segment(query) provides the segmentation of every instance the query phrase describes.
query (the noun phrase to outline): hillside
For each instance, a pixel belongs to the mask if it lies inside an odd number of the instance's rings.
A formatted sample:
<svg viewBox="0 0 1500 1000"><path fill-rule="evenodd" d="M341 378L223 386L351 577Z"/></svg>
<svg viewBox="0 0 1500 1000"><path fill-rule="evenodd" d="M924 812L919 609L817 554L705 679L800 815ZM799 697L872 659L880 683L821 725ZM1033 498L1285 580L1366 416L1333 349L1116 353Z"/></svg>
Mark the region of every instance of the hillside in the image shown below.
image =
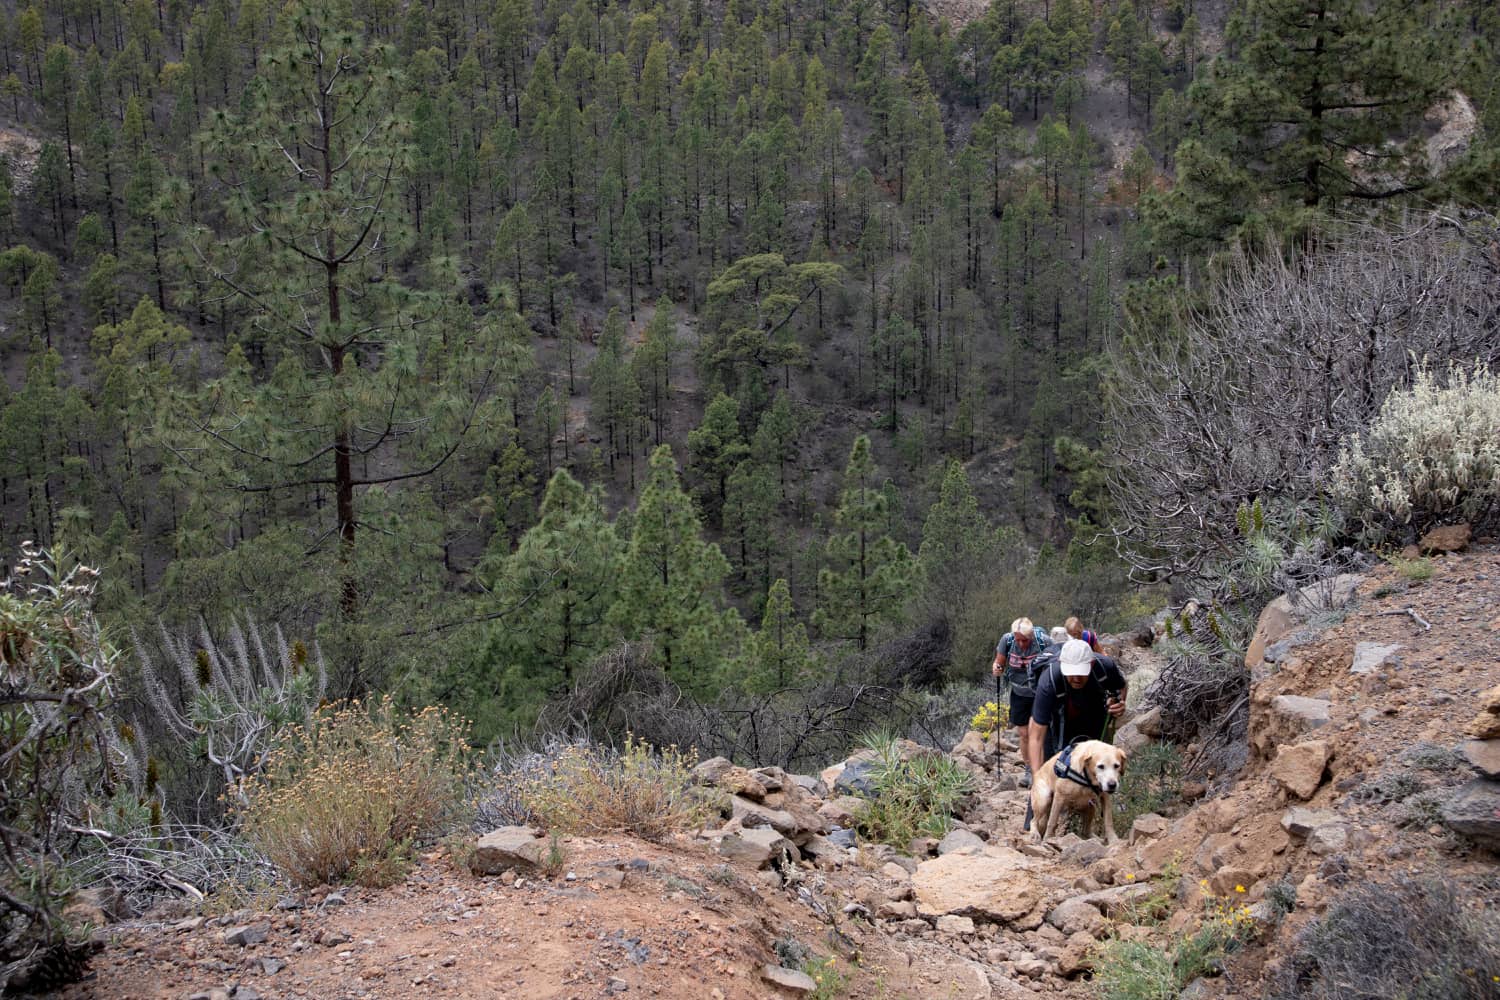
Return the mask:
<svg viewBox="0 0 1500 1000"><path fill-rule="evenodd" d="M1416 973L1428 996L1500 997L1500 944L1455 956L1400 921L1451 922L1467 911L1494 932L1500 841L1496 763L1500 550L1492 541L1464 554L1439 556L1429 579L1415 582L1387 565L1369 571L1333 622L1291 627L1254 679L1249 765L1196 787L1177 786L1114 849L1065 836L1057 847L1038 848L1020 835L1013 752L996 758L973 733L952 754L980 779L979 789L941 846L925 841L916 857L868 842L850 851L809 832L820 819L840 812L821 780L840 780L844 765L807 780L819 798L769 791L743 771L715 770L716 781L766 799L709 837L682 836L663 846L620 837L568 839L566 864L556 876L537 876L522 863L496 878L456 871L450 847L430 855L394 889L294 893L265 913L242 909L205 920L181 908L110 926L92 978L64 994L70 997L294 996L327 997L509 996L594 997L625 993L676 998L788 995L763 980L763 966L795 961L800 946L838 970L818 997L1090 997L1110 953L1094 946L1110 940L1169 947L1225 914L1251 928L1220 970L1193 983L1192 997L1302 996L1319 983L1284 979L1300 941L1311 954L1329 958L1304 935L1363 887L1378 887L1382 904L1353 934L1376 940L1391 920L1411 947L1379 945L1365 956L1365 972L1388 985ZM761 869L747 829L781 840L766 818L804 845L801 865ZM1442 913L1406 909L1432 879L1447 887L1460 909ZM263 924L266 938L248 946L224 941L227 932ZM1145 762L1140 728L1154 725L1140 717L1119 738ZM1158 668L1152 652L1125 648L1128 672ZM1486 716L1488 743L1469 738ZM778 807L800 818L783 828Z"/></svg>

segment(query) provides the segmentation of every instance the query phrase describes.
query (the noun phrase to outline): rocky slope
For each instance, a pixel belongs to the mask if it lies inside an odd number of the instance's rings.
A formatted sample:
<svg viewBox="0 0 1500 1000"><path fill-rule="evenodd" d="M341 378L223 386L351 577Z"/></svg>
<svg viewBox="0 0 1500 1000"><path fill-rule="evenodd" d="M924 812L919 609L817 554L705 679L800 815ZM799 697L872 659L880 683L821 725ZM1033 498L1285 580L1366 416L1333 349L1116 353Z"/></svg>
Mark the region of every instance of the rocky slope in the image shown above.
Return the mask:
<svg viewBox="0 0 1500 1000"><path fill-rule="evenodd" d="M822 988L824 996L1082 997L1091 995L1090 962L1096 943L1113 935L1165 944L1193 930L1212 900L1227 900L1253 921L1254 943L1229 959L1221 975L1192 983L1193 996L1260 996L1302 930L1349 886L1431 873L1493 907L1500 876L1493 851L1500 846L1500 548L1436 557L1431 579L1416 583L1385 566L1347 584L1351 602L1308 626L1289 608L1263 615L1252 696L1251 760L1238 774L1135 822L1126 841L1111 848L1070 836L1040 848L1019 832L1023 804L1013 750L971 734L951 752L979 786L947 838L909 844L909 853L855 841L847 828L869 764L858 756L811 777L705 761L698 778L723 790L728 805L723 825L658 846L625 838L568 840L563 870L542 876L548 843L519 828L486 837L464 862L437 850L393 889L322 891L283 898L271 908L217 914L168 914L111 925L91 979L67 992L69 997L597 997L628 993L670 998L791 996ZM791 969L805 953L832 957L839 980L819 983ZM1148 715L1121 735L1128 742L1155 730ZM1129 666L1154 670L1148 653L1126 650Z"/></svg>

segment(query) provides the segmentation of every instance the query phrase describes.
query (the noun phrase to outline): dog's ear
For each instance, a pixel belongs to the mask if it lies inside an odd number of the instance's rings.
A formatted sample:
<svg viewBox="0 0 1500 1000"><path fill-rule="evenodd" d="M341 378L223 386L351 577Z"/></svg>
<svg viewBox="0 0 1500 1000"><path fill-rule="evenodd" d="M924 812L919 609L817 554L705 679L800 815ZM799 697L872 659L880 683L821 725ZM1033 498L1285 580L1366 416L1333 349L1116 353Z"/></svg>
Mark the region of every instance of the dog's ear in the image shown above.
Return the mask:
<svg viewBox="0 0 1500 1000"><path fill-rule="evenodd" d="M1087 775L1091 773L1095 762L1095 752L1090 741L1079 745L1076 749L1072 758L1074 770L1082 774Z"/></svg>
<svg viewBox="0 0 1500 1000"><path fill-rule="evenodd" d="M1125 768L1128 758L1128 754L1124 749L1116 747L1118 748L1114 748L1118 758L1118 765L1122 773Z"/></svg>

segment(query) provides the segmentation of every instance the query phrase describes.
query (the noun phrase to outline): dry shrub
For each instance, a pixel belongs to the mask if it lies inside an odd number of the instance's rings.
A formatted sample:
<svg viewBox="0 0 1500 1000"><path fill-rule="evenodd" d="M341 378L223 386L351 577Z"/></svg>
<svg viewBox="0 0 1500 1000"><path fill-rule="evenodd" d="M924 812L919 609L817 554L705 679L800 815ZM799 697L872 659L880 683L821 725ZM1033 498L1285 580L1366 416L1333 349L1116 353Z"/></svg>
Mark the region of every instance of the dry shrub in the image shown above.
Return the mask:
<svg viewBox="0 0 1500 1000"><path fill-rule="evenodd" d="M305 726L292 726L280 733L261 773L247 781L242 816L248 838L297 885L314 885L349 880L369 885L388 885L403 878L412 842L436 834L462 805L464 783L469 774L468 723L435 706L408 716L384 697L368 707L356 701L323 709Z"/></svg>
<svg viewBox="0 0 1500 1000"><path fill-rule="evenodd" d="M1372 997L1402 997L1411 1000L1479 1000L1500 995L1500 936L1492 919L1488 920L1481 904L1461 897L1447 881L1434 877L1401 878L1390 884L1362 884L1351 889L1331 906L1324 917L1300 935L1295 949L1267 994L1272 1000L1340 1000Z"/></svg>
<svg viewBox="0 0 1500 1000"><path fill-rule="evenodd" d="M1347 438L1331 474L1332 494L1361 527L1366 541L1410 540L1433 525L1448 520L1486 523L1500 501L1500 376L1481 363L1468 370L1455 364L1449 366L1446 385L1440 385L1430 370L1419 370L1410 389L1392 391L1366 432Z"/></svg>
<svg viewBox="0 0 1500 1000"><path fill-rule="evenodd" d="M675 832L698 828L721 810L722 793L696 785L691 774L697 756L672 746L657 751L651 744L628 735L621 750L578 744L562 746L546 765L502 777L502 796L519 801L525 815L554 833L577 834L629 833L651 841L662 841Z"/></svg>

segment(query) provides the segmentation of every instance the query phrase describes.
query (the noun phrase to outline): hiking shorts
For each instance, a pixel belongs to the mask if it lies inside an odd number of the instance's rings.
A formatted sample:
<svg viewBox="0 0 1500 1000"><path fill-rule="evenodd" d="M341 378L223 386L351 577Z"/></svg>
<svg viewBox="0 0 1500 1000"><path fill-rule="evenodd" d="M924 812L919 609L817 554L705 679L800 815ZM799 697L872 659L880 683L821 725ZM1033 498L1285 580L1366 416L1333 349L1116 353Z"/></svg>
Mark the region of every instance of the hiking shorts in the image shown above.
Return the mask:
<svg viewBox="0 0 1500 1000"><path fill-rule="evenodd" d="M1009 721L1012 728L1030 724L1035 698L1034 693L1020 694L1012 687L1009 697Z"/></svg>

